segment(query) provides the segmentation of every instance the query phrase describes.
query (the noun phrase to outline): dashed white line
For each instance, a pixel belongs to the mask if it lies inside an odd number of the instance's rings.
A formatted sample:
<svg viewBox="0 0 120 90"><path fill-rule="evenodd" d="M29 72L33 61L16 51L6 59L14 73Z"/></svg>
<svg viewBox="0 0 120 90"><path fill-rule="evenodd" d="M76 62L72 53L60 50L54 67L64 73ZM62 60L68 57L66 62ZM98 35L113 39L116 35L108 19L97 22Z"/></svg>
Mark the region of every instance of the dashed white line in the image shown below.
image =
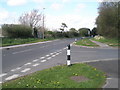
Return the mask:
<svg viewBox="0 0 120 90"><path fill-rule="evenodd" d="M52 55L52 57L55 57L57 55Z"/></svg>
<svg viewBox="0 0 120 90"><path fill-rule="evenodd" d="M27 68L21 71L22 72L26 72L30 70L31 70L31 68Z"/></svg>
<svg viewBox="0 0 120 90"><path fill-rule="evenodd" d="M2 77L8 74L6 73L2 73L4 74L0 74L0 77Z"/></svg>
<svg viewBox="0 0 120 90"><path fill-rule="evenodd" d="M42 57L39 59L44 59L46 57Z"/></svg>
<svg viewBox="0 0 120 90"><path fill-rule="evenodd" d="M21 67L17 67L19 68L13 69L10 71L15 71L21 69Z"/></svg>
<svg viewBox="0 0 120 90"><path fill-rule="evenodd" d="M50 55L53 55L55 53L50 53Z"/></svg>
<svg viewBox="0 0 120 90"><path fill-rule="evenodd" d="M40 62L45 62L47 60L43 60Z"/></svg>
<svg viewBox="0 0 120 90"><path fill-rule="evenodd" d="M32 61L35 62L36 62L40 59L36 59L34 60Z"/></svg>
<svg viewBox="0 0 120 90"><path fill-rule="evenodd" d="M35 67L39 65L39 63L35 63L37 64L31 65Z"/></svg>
<svg viewBox="0 0 120 90"><path fill-rule="evenodd" d="M60 53L61 52L57 53L54 55L59 55Z"/></svg>
<svg viewBox="0 0 120 90"><path fill-rule="evenodd" d="M51 55L46 55L47 57Z"/></svg>
<svg viewBox="0 0 120 90"><path fill-rule="evenodd" d="M23 64L26 65L30 65L32 63L28 62L30 63Z"/></svg>
<svg viewBox="0 0 120 90"><path fill-rule="evenodd" d="M18 77L19 75L20 74L15 74L13 75L8 77L4 80L10 80Z"/></svg>
<svg viewBox="0 0 120 90"><path fill-rule="evenodd" d="M51 59L53 57L49 57L46 59Z"/></svg>

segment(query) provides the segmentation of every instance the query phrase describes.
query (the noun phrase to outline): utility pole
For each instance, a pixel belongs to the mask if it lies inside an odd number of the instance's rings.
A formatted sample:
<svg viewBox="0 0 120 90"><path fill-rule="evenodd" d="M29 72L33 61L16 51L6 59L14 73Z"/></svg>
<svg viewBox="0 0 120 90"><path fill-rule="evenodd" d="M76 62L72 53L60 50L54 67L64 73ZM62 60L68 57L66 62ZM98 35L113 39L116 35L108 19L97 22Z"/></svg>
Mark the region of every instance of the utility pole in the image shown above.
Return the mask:
<svg viewBox="0 0 120 90"><path fill-rule="evenodd" d="M43 35L43 40L44 38L44 30L45 32L44 23L44 9L46 8L43 8L43 31L42 29Z"/></svg>

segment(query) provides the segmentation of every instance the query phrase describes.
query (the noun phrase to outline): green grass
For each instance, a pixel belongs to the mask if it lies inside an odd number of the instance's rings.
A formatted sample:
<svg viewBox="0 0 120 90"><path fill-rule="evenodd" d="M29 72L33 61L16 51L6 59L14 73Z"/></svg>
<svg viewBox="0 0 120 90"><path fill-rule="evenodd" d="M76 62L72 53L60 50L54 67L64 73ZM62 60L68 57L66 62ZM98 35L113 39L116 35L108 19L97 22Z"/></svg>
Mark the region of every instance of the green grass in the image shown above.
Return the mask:
<svg viewBox="0 0 120 90"><path fill-rule="evenodd" d="M80 40L76 42L76 45L87 46L97 47L100 46L94 43L89 40L91 38L86 38L81 40Z"/></svg>
<svg viewBox="0 0 120 90"><path fill-rule="evenodd" d="M117 47L115 46L120 46L120 40L116 39L104 38L98 40L94 38L91 40L97 41L103 43L105 43L110 46Z"/></svg>
<svg viewBox="0 0 120 90"><path fill-rule="evenodd" d="M32 38L2 38L2 46L4 47L5 46L9 46L23 44L34 43L39 42L51 40L53 40L53 38L48 39L44 39Z"/></svg>
<svg viewBox="0 0 120 90"><path fill-rule="evenodd" d="M106 74L102 72L93 67L86 64L73 64L73 65L69 67L65 65L61 66L57 66L47 69L40 71L37 72L23 77L18 78L14 80L9 81L2 84L2 87L5 88L98 88L102 87L105 83L106 77L104 75ZM77 82L73 80L70 79L71 76L83 76L88 78L89 80L81 82Z"/></svg>

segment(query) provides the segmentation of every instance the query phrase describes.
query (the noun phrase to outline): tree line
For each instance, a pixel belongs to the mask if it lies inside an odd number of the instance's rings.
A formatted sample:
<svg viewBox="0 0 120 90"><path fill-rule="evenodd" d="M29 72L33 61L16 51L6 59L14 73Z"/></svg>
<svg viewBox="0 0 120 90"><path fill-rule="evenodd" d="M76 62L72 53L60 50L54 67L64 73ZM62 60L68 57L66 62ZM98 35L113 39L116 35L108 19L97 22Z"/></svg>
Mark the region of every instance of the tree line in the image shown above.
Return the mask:
<svg viewBox="0 0 120 90"><path fill-rule="evenodd" d="M116 2L112 1L114 2L104 2L100 3L98 10L99 11L99 15L96 20L97 28L97 32L98 34L108 38L119 38L120 37L119 33L120 31L120 27L119 29L120 25L120 2Z"/></svg>
<svg viewBox="0 0 120 90"><path fill-rule="evenodd" d="M77 37L84 36L95 36L97 33L96 34L97 28L93 28L91 31L89 28L81 28L77 30L75 28L71 28L67 31L64 31L66 30L64 29L69 27L65 24L67 23L61 23L61 26L58 32L56 29L55 31L51 31L43 26L44 21L43 18L44 20L44 15L41 13L39 13L39 10L32 10L32 11L28 13L24 13L24 14L20 16L18 20L19 20L20 24L6 24L2 25L2 31L3 29L2 33L4 36L14 38L30 38L28 37L37 38L64 38L64 37L67 38Z"/></svg>

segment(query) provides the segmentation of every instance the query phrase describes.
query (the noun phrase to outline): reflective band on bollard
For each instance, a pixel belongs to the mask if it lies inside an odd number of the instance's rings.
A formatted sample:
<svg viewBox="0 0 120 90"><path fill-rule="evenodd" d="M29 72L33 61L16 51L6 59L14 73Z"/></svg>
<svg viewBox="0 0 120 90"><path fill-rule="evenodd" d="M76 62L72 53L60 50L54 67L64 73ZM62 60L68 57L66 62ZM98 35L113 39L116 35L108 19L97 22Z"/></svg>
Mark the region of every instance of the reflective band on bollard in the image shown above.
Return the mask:
<svg viewBox="0 0 120 90"><path fill-rule="evenodd" d="M70 62L70 58L71 60L70 55L70 44L68 45L67 56L67 66L71 65Z"/></svg>

